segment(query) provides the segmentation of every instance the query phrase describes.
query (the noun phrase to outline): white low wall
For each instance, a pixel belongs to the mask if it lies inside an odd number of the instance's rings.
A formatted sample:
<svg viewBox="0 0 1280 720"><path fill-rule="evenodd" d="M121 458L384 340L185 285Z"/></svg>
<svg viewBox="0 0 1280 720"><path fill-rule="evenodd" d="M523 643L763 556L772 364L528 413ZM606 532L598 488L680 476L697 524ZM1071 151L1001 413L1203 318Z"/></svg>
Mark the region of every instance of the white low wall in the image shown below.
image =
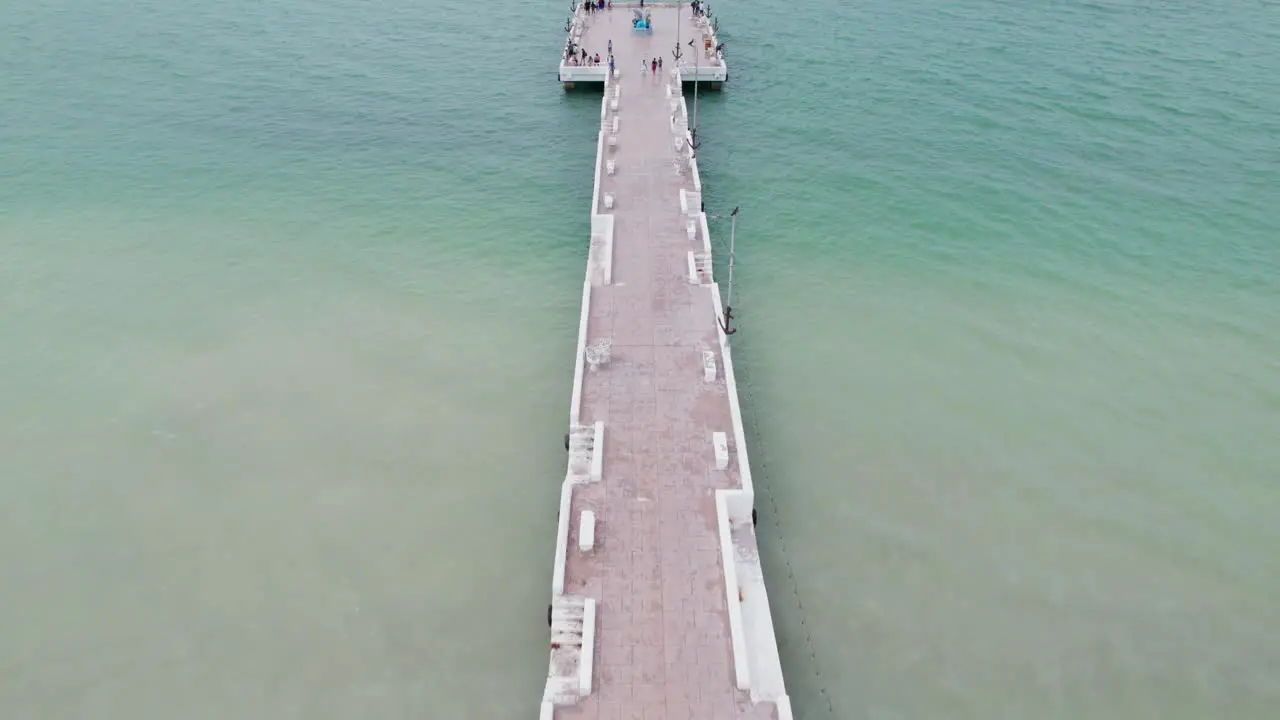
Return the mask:
<svg viewBox="0 0 1280 720"><path fill-rule="evenodd" d="M590 476L593 481L598 482L602 479L604 450L604 424L601 420L594 423L593 434L592 457L590 469Z"/></svg>
<svg viewBox="0 0 1280 720"><path fill-rule="evenodd" d="M583 381L586 345L592 286L589 277L584 283L580 309L580 320L575 365L575 371L572 389L569 425L570 429L579 424L580 411Z"/></svg>
<svg viewBox="0 0 1280 720"><path fill-rule="evenodd" d="M746 447L745 435L730 349L727 336L721 326L718 331L722 360L733 427L738 467L743 490L754 497L754 490ZM710 289L717 318L723 318L723 307L718 284L713 284Z"/></svg>
<svg viewBox="0 0 1280 720"><path fill-rule="evenodd" d="M552 597L561 597L564 593L569 529L571 521L573 484L567 476L562 485L554 562L553 567Z"/></svg>
<svg viewBox="0 0 1280 720"><path fill-rule="evenodd" d="M561 82L605 82L608 76L608 67L607 63L599 65L574 65L561 62L559 70L559 78Z"/></svg>
<svg viewBox="0 0 1280 720"><path fill-rule="evenodd" d="M739 591L739 587L728 506L728 496L742 493L738 490L716 490L715 495L718 531L725 584L725 590L730 629L736 688L740 690L750 691L751 683L747 645Z"/></svg>
<svg viewBox="0 0 1280 720"><path fill-rule="evenodd" d="M600 199L600 187L602 179L603 163L603 159L605 152L605 139L606 135L603 129L598 134L598 139L593 186L591 212L593 219L596 214L599 207Z"/></svg>
<svg viewBox="0 0 1280 720"><path fill-rule="evenodd" d="M598 271L599 284L608 285L612 283L612 262L615 220L613 214L593 214L591 224L592 247L596 250L598 241L598 255L594 254L589 258L589 266L593 275Z"/></svg>
<svg viewBox="0 0 1280 720"><path fill-rule="evenodd" d="M679 67L682 82L694 82L695 78L699 82L723 82L727 80L727 67L723 64L714 65L706 64L696 65L690 62L687 66L683 61Z"/></svg>
<svg viewBox="0 0 1280 720"><path fill-rule="evenodd" d="M595 599L588 597L585 601L584 606L582 644L580 651L578 668L579 692L584 697L591 694L593 686L593 672L597 605Z"/></svg>

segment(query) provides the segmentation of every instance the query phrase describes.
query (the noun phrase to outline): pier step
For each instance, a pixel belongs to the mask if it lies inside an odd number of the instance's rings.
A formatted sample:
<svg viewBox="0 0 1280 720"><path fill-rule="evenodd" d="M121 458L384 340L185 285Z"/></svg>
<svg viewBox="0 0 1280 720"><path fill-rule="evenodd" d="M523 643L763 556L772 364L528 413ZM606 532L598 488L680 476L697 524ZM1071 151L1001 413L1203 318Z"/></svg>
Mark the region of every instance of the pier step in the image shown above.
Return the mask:
<svg viewBox="0 0 1280 720"><path fill-rule="evenodd" d="M595 441L594 427L590 425L575 425L570 427L569 440L569 474L577 478L575 482L585 482L590 475Z"/></svg>
<svg viewBox="0 0 1280 720"><path fill-rule="evenodd" d="M591 691L594 648L595 601L585 597L568 595L555 598L550 612L551 634L550 640L551 652L550 667L542 701L556 705L569 705L577 702Z"/></svg>
<svg viewBox="0 0 1280 720"><path fill-rule="evenodd" d="M580 647L582 643L583 627L585 611L585 598L576 596L561 596L552 603L551 624L551 643L553 647Z"/></svg>
<svg viewBox="0 0 1280 720"><path fill-rule="evenodd" d="M697 253L690 251L688 254L688 263L689 283L697 285L706 285L713 283L712 262L711 255L705 252Z"/></svg>
<svg viewBox="0 0 1280 720"><path fill-rule="evenodd" d="M597 422L591 425L577 425L571 426L568 439L569 457L568 473L572 482L579 484L601 480L603 471L604 422Z"/></svg>

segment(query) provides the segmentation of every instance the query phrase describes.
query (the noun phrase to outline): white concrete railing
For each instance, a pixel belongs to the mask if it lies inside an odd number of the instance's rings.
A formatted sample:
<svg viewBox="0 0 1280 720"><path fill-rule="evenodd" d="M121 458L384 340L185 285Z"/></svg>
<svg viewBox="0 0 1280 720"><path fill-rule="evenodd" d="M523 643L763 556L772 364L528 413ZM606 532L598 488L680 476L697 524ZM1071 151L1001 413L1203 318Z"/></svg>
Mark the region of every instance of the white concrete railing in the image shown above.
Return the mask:
<svg viewBox="0 0 1280 720"><path fill-rule="evenodd" d="M682 60L678 67L682 75L682 82L723 82L727 80L727 66L722 62L715 64L704 62L700 64L688 63Z"/></svg>
<svg viewBox="0 0 1280 720"><path fill-rule="evenodd" d="M570 477L566 477L562 485L560 502L556 544L553 571L552 594L554 598L562 596L564 592L568 545L569 527L571 522L572 496L573 483Z"/></svg>
<svg viewBox="0 0 1280 720"><path fill-rule="evenodd" d="M594 423L593 433L592 456L590 467L590 477L592 481L598 482L602 479L604 448L604 424L601 420Z"/></svg>
<svg viewBox="0 0 1280 720"><path fill-rule="evenodd" d="M774 700L779 720L793 720L789 698L786 694L768 697L779 688L754 688L756 669L751 666L757 661L762 664L761 683L767 682L769 675L781 676L780 660L775 637L768 629L761 631L770 637L756 639L757 647L749 641L740 593L743 589L738 575L736 553L733 543L732 526L751 523L754 504L754 488L746 445L745 432L728 335L718 328L721 359L730 407L733 435L741 489L716 491L717 518L734 664L735 682L740 689L752 691L753 700ZM698 230L702 238L703 251L710 258L712 250L706 214L699 209L697 213ZM702 186L694 152L690 149L688 160L695 192L701 194ZM712 282L709 287L716 316L723 317L723 306L718 284ZM687 104L682 96L676 110L688 126ZM683 82L685 68L679 68L673 73L677 83ZM692 145L692 137L686 132L687 144ZM767 613L768 604L766 591L764 601ZM684 208L687 215L694 208Z"/></svg>
<svg viewBox="0 0 1280 720"><path fill-rule="evenodd" d="M751 687L748 653L735 555L731 532L731 523L727 500L728 495L741 493L741 490L716 490L715 496L717 523L725 585L726 598L729 621L736 687L740 690L750 691Z"/></svg>
<svg viewBox="0 0 1280 720"><path fill-rule="evenodd" d="M579 424L582 391L584 371L586 345L592 286L589 277L584 282L581 304L579 331L576 352L575 371L572 389L569 423L570 429Z"/></svg>
<svg viewBox="0 0 1280 720"><path fill-rule="evenodd" d="M593 687L592 679L593 671L596 628L596 618L597 606L595 598L587 597L584 606L582 641L578 663L579 692L584 697L591 694Z"/></svg>
<svg viewBox="0 0 1280 720"><path fill-rule="evenodd" d="M609 285L612 281L612 251L614 235L615 220L613 214L593 214L591 220L592 251L589 260L589 277L598 276L600 285Z"/></svg>
<svg viewBox="0 0 1280 720"><path fill-rule="evenodd" d="M604 82L609 74L608 64L594 65L575 65L562 61L559 70L559 78L561 82Z"/></svg>
<svg viewBox="0 0 1280 720"><path fill-rule="evenodd" d="M582 394L585 369L585 354L588 337L592 283L592 264L589 258L587 273L583 286L569 422L570 432L580 425ZM570 471L566 475L561 491L552 584L552 597L559 597L564 594L570 527L572 520L572 503L575 478ZM608 262L607 267L611 266L611 252L613 215L598 215L601 176L605 151L605 133L603 129L598 133L595 179L593 189L591 217L594 228L599 222L607 226L608 241L603 251ZM603 449L603 422L596 422L593 429L593 453L589 474L592 480L599 480L602 475ZM595 601L590 599L588 612L592 623L589 639L584 631L583 657L591 657L587 648L594 646L594 631ZM579 684L590 692L591 659L579 664ZM541 713L548 718L554 711L550 704L543 702ZM606 80L606 92L602 102L602 118L607 111L608 90L609 85ZM612 270L606 270L606 281Z"/></svg>
<svg viewBox="0 0 1280 720"><path fill-rule="evenodd" d="M584 367L590 305L592 264L589 259L581 306L579 332L575 364L575 372L572 392L569 424L571 428L579 424ZM601 177L605 152L605 133L602 128L598 133L596 164L593 183L591 215L593 230L596 224L597 212L599 206ZM612 216L601 216L608 218L607 256L609 260L606 273L606 283L611 280ZM607 111L607 98L609 85L606 81L606 91L601 103L601 114L603 118Z"/></svg>
<svg viewBox="0 0 1280 720"><path fill-rule="evenodd" d="M739 471L742 484L742 489L754 497L754 490L746 448L745 435L728 338L721 327L717 332L719 341L730 406ZM699 212L699 227L702 236L704 253L712 254L709 230L707 226L705 213ZM718 285L713 283L711 293L717 317L723 317L723 308ZM678 68L672 72L678 85L684 81L685 68ZM679 112L683 115L687 125L688 115L687 104L682 96L679 102ZM701 193L701 182L694 169L694 191ZM691 168L696 168L696 161L691 150L690 164ZM692 146L692 137L686 132L687 142Z"/></svg>
<svg viewBox="0 0 1280 720"><path fill-rule="evenodd" d="M593 184L591 216L596 217L600 197L601 173L601 167L605 152L605 140L606 134L603 128L603 123L602 121L601 129L598 133L598 138L596 158L596 165ZM602 116L605 111L602 107Z"/></svg>
<svg viewBox="0 0 1280 720"><path fill-rule="evenodd" d="M722 328L718 328L718 333L721 349L721 353L733 427L739 473L743 491L754 497L754 490L746 447L745 436L730 348L727 337ZM718 284L712 284L711 289L712 298L717 318L723 318L723 307Z"/></svg>

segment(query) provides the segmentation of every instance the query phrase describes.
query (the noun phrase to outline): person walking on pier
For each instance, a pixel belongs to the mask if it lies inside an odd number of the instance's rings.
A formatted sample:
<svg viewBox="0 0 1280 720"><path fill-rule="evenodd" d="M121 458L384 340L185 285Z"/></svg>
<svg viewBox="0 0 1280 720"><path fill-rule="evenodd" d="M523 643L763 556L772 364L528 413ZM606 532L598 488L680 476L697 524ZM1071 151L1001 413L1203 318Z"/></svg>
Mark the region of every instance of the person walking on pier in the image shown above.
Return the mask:
<svg viewBox="0 0 1280 720"><path fill-rule="evenodd" d="M656 75L657 72L658 62L655 57L652 61L651 59L650 67L652 74Z"/></svg>
<svg viewBox="0 0 1280 720"><path fill-rule="evenodd" d="M609 56L610 55L612 55L612 50L613 46L612 41L613 40L609 39L607 48Z"/></svg>
<svg viewBox="0 0 1280 720"><path fill-rule="evenodd" d="M662 71L663 67L663 59L660 55L657 59L657 65L658 71Z"/></svg>

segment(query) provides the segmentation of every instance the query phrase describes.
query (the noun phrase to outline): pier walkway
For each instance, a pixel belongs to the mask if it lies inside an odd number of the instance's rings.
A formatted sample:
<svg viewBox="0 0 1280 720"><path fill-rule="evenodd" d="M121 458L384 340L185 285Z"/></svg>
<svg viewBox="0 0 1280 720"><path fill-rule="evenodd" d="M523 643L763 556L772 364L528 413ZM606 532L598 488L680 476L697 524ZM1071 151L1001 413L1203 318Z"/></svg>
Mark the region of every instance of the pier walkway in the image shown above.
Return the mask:
<svg viewBox="0 0 1280 720"><path fill-rule="evenodd" d="M732 720L742 718L792 719L755 542L753 491L729 346L717 320L722 315L696 158L689 144L687 106L680 93L686 66L714 59L721 82L727 77L723 60L705 49L711 26L693 19L688 5L649 5L653 34L634 33L631 8L616 3L611 11L577 12L571 33L589 52L604 55L610 38L617 61L615 77L598 76L603 86L587 274L584 288L567 445L569 465L561 496L552 592L550 669L541 710L541 719ZM679 22L681 36L703 46L704 58L670 65ZM641 72L642 60L664 55L664 73Z"/></svg>

